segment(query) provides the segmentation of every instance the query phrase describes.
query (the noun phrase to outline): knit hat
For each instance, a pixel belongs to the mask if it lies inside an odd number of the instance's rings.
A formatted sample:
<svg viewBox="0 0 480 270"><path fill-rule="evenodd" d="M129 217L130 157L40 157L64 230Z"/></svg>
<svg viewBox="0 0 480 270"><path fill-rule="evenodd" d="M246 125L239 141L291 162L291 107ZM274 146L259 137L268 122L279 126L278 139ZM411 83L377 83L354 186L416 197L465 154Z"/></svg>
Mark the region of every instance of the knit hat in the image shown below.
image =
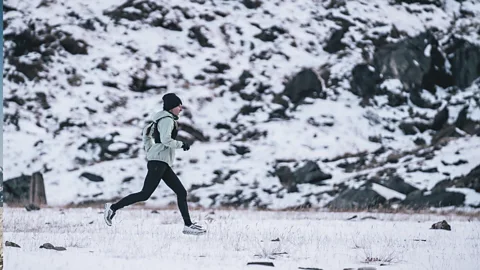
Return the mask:
<svg viewBox="0 0 480 270"><path fill-rule="evenodd" d="M163 96L162 99L164 103L164 110L168 111L182 104L182 102L178 96L177 96L173 93L168 93Z"/></svg>

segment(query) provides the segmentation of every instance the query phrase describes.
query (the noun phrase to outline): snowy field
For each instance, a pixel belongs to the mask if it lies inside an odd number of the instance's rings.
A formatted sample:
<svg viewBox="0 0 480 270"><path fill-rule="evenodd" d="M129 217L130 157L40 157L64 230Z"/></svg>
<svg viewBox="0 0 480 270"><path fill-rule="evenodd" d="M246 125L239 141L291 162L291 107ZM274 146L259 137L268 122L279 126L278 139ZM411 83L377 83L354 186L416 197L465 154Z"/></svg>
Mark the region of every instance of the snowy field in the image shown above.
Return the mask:
<svg viewBox="0 0 480 270"><path fill-rule="evenodd" d="M19 244L21 248L5 247L5 270L40 269L84 270L105 269L299 269L311 268L336 269L371 267L378 269L463 269L480 269L480 215L426 214L383 214L362 212L358 213L302 212L192 211L192 218L206 226L209 232L203 236L183 236L180 214L174 210L163 210L153 214L151 209L132 208L119 212L112 227L107 227L103 221L102 209L96 208L70 209L45 209L29 212L21 208L6 208L4 218L4 240ZM432 224L444 219L452 226L452 231L429 229ZM47 242L57 246L66 247L65 252L38 248ZM247 265L248 262L272 262L274 267Z"/></svg>

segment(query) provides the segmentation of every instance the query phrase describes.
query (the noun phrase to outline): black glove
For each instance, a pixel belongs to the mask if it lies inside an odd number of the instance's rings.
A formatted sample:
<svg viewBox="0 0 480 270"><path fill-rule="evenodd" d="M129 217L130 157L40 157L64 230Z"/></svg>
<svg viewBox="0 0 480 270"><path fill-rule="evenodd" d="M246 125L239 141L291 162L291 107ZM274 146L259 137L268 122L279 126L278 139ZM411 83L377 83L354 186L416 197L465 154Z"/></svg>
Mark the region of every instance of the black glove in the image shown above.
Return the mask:
<svg viewBox="0 0 480 270"><path fill-rule="evenodd" d="M183 142L182 147L182 148L184 151L188 151L190 148L190 144L186 142Z"/></svg>

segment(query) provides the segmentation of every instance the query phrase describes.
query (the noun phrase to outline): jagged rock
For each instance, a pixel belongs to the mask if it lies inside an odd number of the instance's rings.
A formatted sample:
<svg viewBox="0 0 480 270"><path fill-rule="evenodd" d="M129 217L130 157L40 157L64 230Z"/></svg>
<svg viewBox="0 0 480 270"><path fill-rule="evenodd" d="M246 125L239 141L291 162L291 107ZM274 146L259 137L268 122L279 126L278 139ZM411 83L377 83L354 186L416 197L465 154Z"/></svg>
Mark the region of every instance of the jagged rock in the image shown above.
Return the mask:
<svg viewBox="0 0 480 270"><path fill-rule="evenodd" d="M298 192L298 188L297 188L294 175L290 168L286 166L281 166L275 170L275 175L278 177L281 184L283 186L287 189L287 192Z"/></svg>
<svg viewBox="0 0 480 270"><path fill-rule="evenodd" d="M202 70L206 73L213 74L221 74L225 73L225 71L230 69L230 65L216 61L215 61L210 64L213 67L206 68Z"/></svg>
<svg viewBox="0 0 480 270"><path fill-rule="evenodd" d="M320 81L314 71L310 69L304 69L297 74L287 83L283 92L294 104L298 104L300 102L306 97L317 97L321 94L322 90L322 86Z"/></svg>
<svg viewBox="0 0 480 270"><path fill-rule="evenodd" d="M90 164L96 161L106 161L115 159L122 155L131 157L135 156L135 152L132 148L130 143L126 143L119 141L115 140L115 137L119 135L118 131L107 135L103 138L90 138L83 144L77 149L83 151L90 153L96 153L90 156L90 161L82 158L76 158L76 161L81 164Z"/></svg>
<svg viewBox="0 0 480 270"><path fill-rule="evenodd" d="M179 129L188 134L195 140L202 142L207 142L211 139L209 138L211 137L204 135L202 131L196 128L189 124L181 122L178 123Z"/></svg>
<svg viewBox="0 0 480 270"><path fill-rule="evenodd" d="M266 266L270 266L274 267L274 264L271 262L248 262L247 265L259 265Z"/></svg>
<svg viewBox="0 0 480 270"><path fill-rule="evenodd" d="M61 40L60 41L61 46L62 45L65 50L71 54L75 55L79 54L83 55L87 55L88 53L88 46L86 42L82 40L76 39L74 39L71 35L67 35L66 37Z"/></svg>
<svg viewBox="0 0 480 270"><path fill-rule="evenodd" d="M432 224L432 225L430 229L439 229L451 231L451 227L444 219L443 221Z"/></svg>
<svg viewBox="0 0 480 270"><path fill-rule="evenodd" d="M297 169L294 173L296 179L297 179L296 183L306 183L317 184L325 180L333 178L331 174L324 173L320 168L316 162L312 161L307 161L304 166L301 167Z"/></svg>
<svg viewBox="0 0 480 270"><path fill-rule="evenodd" d="M245 208L250 206L251 205L253 206L262 208L263 206L256 192L252 192L250 195L246 195L243 191L244 190L238 190L233 194L225 194L220 204L223 207L232 207L236 208L241 206L245 207Z"/></svg>
<svg viewBox="0 0 480 270"><path fill-rule="evenodd" d="M66 249L65 247L55 246L50 243L44 243L44 244L40 246L40 248L47 249L49 249L59 251L65 251Z"/></svg>
<svg viewBox="0 0 480 270"><path fill-rule="evenodd" d="M472 135L480 135L480 122L476 121L473 120L468 117L468 112L469 106L467 105L460 111L455 122L455 126Z"/></svg>
<svg viewBox="0 0 480 270"><path fill-rule="evenodd" d="M85 172L81 174L80 177L84 177L89 180L93 182L102 182L104 181L103 177L87 172Z"/></svg>
<svg viewBox="0 0 480 270"><path fill-rule="evenodd" d="M284 29L280 27L276 26L272 26L272 27L264 29L262 29L260 33L253 36L265 42L271 42L275 41L278 37L278 36L286 33L288 32Z"/></svg>
<svg viewBox="0 0 480 270"><path fill-rule="evenodd" d="M441 130L436 133L432 136L431 144L436 144L446 138L456 137L460 137L462 136L461 134L457 132L456 127L452 125L447 125Z"/></svg>
<svg viewBox="0 0 480 270"><path fill-rule="evenodd" d="M397 43L384 45L376 50L373 57L374 68L381 74L383 79L398 79L402 82L404 91L418 94L413 98L416 102L420 97L418 91L426 85L438 85L449 86L449 83L444 82L445 78L449 76L445 67L445 60L441 58L442 54L439 52L438 43L434 36L430 32L425 32L414 37L406 39ZM428 90L435 90L430 87L427 87Z"/></svg>
<svg viewBox="0 0 480 270"><path fill-rule="evenodd" d="M458 187L463 187L473 189L477 192L480 193L480 165L478 165L470 171L467 175L463 176L457 177L454 179L452 181L453 186Z"/></svg>
<svg viewBox="0 0 480 270"><path fill-rule="evenodd" d="M40 210L40 207L37 205L32 203L27 205L26 204L25 208L28 212L32 211L36 211Z"/></svg>
<svg viewBox="0 0 480 270"><path fill-rule="evenodd" d="M205 26L194 26L189 29L188 38L189 36L189 38L197 40L201 47L214 48L214 45L210 43L204 32L208 30L207 29Z"/></svg>
<svg viewBox="0 0 480 270"><path fill-rule="evenodd" d="M342 192L334 199L325 206L328 208L334 210L356 210L372 208L376 208L386 203L386 199L374 191L366 187L361 188L363 189L348 189Z"/></svg>
<svg viewBox="0 0 480 270"><path fill-rule="evenodd" d="M3 182L4 202L10 204L23 204L28 203L29 197L30 183L32 179L30 175L22 175L15 178L8 179Z"/></svg>
<svg viewBox="0 0 480 270"><path fill-rule="evenodd" d="M150 16L150 13L158 11L162 14L168 13L167 9L159 5L154 1L143 1L127 0L126 2L119 6L113 9L104 11L103 14L113 19L115 23L119 23L123 18L130 21L134 21L146 19Z"/></svg>
<svg viewBox="0 0 480 270"><path fill-rule="evenodd" d="M289 56L284 53L283 52L270 49L266 49L268 50L262 50L262 51L258 53L254 53L250 56L249 61L252 62L256 61L257 59L264 60L269 60L273 57L271 56L278 55L282 56L287 60L291 59L290 58Z"/></svg>
<svg viewBox="0 0 480 270"><path fill-rule="evenodd" d="M441 106L441 102L432 102L428 100L423 97L422 96L423 89L411 89L409 98L412 103L417 106L421 108L433 109L437 109Z"/></svg>
<svg viewBox="0 0 480 270"><path fill-rule="evenodd" d="M444 166L458 166L464 164L468 164L468 161L463 159L460 159L454 162L447 162L443 160L441 161Z"/></svg>
<svg viewBox="0 0 480 270"><path fill-rule="evenodd" d="M444 108L435 115L431 128L436 131L441 130L448 121L449 116L449 112L447 106L444 107Z"/></svg>
<svg viewBox="0 0 480 270"><path fill-rule="evenodd" d="M408 208L417 209L432 207L460 206L464 205L465 198L465 194L456 192L450 192L444 191L438 190L440 191L432 191L432 193L428 195L424 195L423 191L415 191L407 195L407 197L400 203Z"/></svg>
<svg viewBox="0 0 480 270"><path fill-rule="evenodd" d="M10 247L20 248L22 247L17 244L13 242L7 241L5 242L5 246Z"/></svg>
<svg viewBox="0 0 480 270"><path fill-rule="evenodd" d="M405 135L414 135L418 133L419 132L421 133L429 129L430 127L431 126L427 123L423 122L416 121L418 122L402 122L399 124L399 128L402 130Z"/></svg>
<svg viewBox="0 0 480 270"><path fill-rule="evenodd" d="M242 0L243 5L247 8L250 9L257 9L257 8L261 7L262 3L262 1L258 0Z"/></svg>
<svg viewBox="0 0 480 270"><path fill-rule="evenodd" d="M378 93L378 89L377 85L381 80L380 76L377 70L373 66L366 64L359 64L354 67L352 71L352 78L350 82L351 88L350 90L352 93L361 97L370 98L374 96L374 95Z"/></svg>
<svg viewBox="0 0 480 270"><path fill-rule="evenodd" d="M10 49L6 50L4 56L15 69L7 70L6 76L9 80L13 80L18 83L24 83L25 79L32 80L39 80L45 77L49 72L48 64L51 63L56 52L62 49L72 54L88 54L87 45L85 41L73 38L72 34L59 30L55 26L51 26L47 24L41 24L37 22L32 21L28 22L28 29L18 33L8 33L3 37L6 44L11 42Z"/></svg>
<svg viewBox="0 0 480 270"><path fill-rule="evenodd" d="M396 3L405 3L409 4L416 3L426 5L432 4L438 7L443 7L444 3L444 1L440 0L395 0Z"/></svg>
<svg viewBox="0 0 480 270"><path fill-rule="evenodd" d="M129 89L134 92L138 92L142 93L154 88L163 89L167 87L163 86L159 86L149 85L148 83L149 77L145 70L139 69L132 75L131 76L131 82L129 85Z"/></svg>
<svg viewBox="0 0 480 270"><path fill-rule="evenodd" d="M387 176L381 177L374 179L372 179L373 181L390 189L394 190L398 192L406 195L417 190L419 190L418 189L411 185L405 182L403 178L397 175L390 175L392 176Z"/></svg>
<svg viewBox="0 0 480 270"><path fill-rule="evenodd" d="M292 172L289 167L283 166L278 167L275 171L275 175L280 178L279 179L282 186L286 187L288 192L294 192L298 191L297 184L302 184L306 183L313 184L322 184L321 182L328 179L332 178L331 174L324 173L320 168L316 162L312 161L307 161L303 166Z"/></svg>
<svg viewBox="0 0 480 270"><path fill-rule="evenodd" d="M335 53L346 48L346 44L341 41L344 36L348 31L348 26L346 27L341 27L343 28L333 30L328 40L327 39L327 43L323 48L326 52L331 53Z"/></svg>
<svg viewBox="0 0 480 270"><path fill-rule="evenodd" d="M461 88L465 88L471 85L474 80L480 77L480 46L471 43L463 39L453 36L448 42L447 47L445 51L448 56L448 59L451 64L451 68L453 76L453 80L455 85Z"/></svg>
<svg viewBox="0 0 480 270"><path fill-rule="evenodd" d="M240 76L238 82L231 85L233 86L230 87L230 91L234 92L238 92L243 89L248 85L249 81L249 79L253 78L253 76L248 70L244 70Z"/></svg>

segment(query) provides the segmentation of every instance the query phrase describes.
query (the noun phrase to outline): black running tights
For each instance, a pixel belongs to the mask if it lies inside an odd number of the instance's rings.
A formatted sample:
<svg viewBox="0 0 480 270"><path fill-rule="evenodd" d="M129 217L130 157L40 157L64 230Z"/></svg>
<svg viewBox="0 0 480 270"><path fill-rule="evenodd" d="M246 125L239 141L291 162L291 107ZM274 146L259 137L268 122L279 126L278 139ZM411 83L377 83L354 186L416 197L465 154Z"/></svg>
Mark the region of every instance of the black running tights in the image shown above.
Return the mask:
<svg viewBox="0 0 480 270"><path fill-rule="evenodd" d="M122 208L141 201L146 201L153 193L162 179L165 181L166 185L176 193L178 206L185 224L186 226L190 226L192 224L188 210L187 199L187 192L177 176L166 162L158 161L148 161L147 166L148 170L142 190L137 193L130 194L111 206L111 209L115 211Z"/></svg>

